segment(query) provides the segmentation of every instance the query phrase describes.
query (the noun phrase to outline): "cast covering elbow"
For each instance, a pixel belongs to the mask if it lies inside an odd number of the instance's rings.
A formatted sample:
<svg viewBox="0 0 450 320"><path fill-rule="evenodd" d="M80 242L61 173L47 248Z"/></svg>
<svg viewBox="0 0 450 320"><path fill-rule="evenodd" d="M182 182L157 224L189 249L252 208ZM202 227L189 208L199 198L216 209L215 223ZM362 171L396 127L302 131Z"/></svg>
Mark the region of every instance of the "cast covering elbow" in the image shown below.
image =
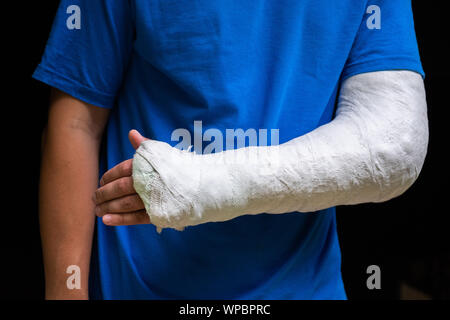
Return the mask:
<svg viewBox="0 0 450 320"><path fill-rule="evenodd" d="M428 125L426 101L423 80L419 74L409 71L385 71L357 75L343 81L335 119L303 136L294 139L278 146L250 147L203 155L177 149L163 142L148 140L137 149L133 162L133 173L134 187L144 203L152 223L160 229L171 228L181 230L185 227L210 222L226 221L245 214L300 212L311 212L339 205L386 201L405 192L417 178L423 165L428 146Z"/></svg>

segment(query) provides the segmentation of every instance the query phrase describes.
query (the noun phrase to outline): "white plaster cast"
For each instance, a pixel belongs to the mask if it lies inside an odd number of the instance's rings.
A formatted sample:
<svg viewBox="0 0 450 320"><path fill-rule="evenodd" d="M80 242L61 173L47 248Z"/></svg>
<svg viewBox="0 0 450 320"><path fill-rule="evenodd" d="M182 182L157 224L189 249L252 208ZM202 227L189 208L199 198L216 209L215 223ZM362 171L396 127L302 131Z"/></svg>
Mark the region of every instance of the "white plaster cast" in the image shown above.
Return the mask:
<svg viewBox="0 0 450 320"><path fill-rule="evenodd" d="M426 100L423 78L413 71L384 71L361 74L351 77L343 82L340 93L336 117L330 122L306 134L278 146L240 148L213 154L201 155L179 150L163 142L148 140L138 148L133 160L133 176L135 189L142 199L152 222L158 229L171 228L181 230L185 227L210 222L226 221L245 214L300 212L311 212L338 205L347 205L370 202L382 202L400 195L408 189L418 177L426 156L428 141L428 125ZM235 159L251 159L255 161L235 161Z"/></svg>

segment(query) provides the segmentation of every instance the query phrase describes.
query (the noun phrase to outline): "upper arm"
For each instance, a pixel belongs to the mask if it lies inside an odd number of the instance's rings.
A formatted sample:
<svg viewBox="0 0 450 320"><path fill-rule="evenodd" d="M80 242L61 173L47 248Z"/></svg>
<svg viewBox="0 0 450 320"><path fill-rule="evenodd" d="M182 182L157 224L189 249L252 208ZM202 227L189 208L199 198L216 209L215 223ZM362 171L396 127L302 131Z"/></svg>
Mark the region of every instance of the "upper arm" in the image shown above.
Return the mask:
<svg viewBox="0 0 450 320"><path fill-rule="evenodd" d="M52 97L50 105L49 114L48 126L47 130L52 134L54 133L60 135L66 132L79 132L91 139L96 141L100 141L109 116L110 110L105 108L97 107L75 98L66 93L56 89L52 89Z"/></svg>

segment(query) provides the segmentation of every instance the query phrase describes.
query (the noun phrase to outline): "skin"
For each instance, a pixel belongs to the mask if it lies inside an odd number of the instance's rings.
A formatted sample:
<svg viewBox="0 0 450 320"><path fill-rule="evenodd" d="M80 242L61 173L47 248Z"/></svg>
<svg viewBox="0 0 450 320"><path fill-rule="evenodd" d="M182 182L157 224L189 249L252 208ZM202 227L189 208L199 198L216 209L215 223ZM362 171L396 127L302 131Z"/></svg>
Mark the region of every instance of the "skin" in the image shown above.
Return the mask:
<svg viewBox="0 0 450 320"><path fill-rule="evenodd" d="M109 114L109 110L90 105L76 99L64 93L54 89L50 106L48 124L42 139L42 155L41 176L39 190L39 214L45 276L45 299L88 299L88 285L89 267L95 218L94 213L95 204L91 201L92 195L98 187L98 164L101 139ZM81 289L68 290L66 282L69 276L66 272L69 265L76 265L80 267L81 283Z"/></svg>
<svg viewBox="0 0 450 320"><path fill-rule="evenodd" d="M45 298L49 300L88 300L88 288L89 268L95 220L95 214L102 216L105 224L112 226L151 223L142 202L134 190L131 175L132 159L123 162L104 174L98 189L99 155L101 140L109 115L109 110L88 104L56 89L52 89L52 97L50 105L48 123L42 137L42 155L41 176L39 190L39 216L45 275ZM81 289L68 289L66 282L70 274L66 273L67 268L72 265L80 266ZM131 143L135 149L146 139L133 129L128 135ZM77 190L76 194L71 190Z"/></svg>
<svg viewBox="0 0 450 320"><path fill-rule="evenodd" d="M94 192L93 199L95 203L95 214L102 218L103 223L109 226L134 225L143 224L149 224L150 220L148 215L145 211L144 205L133 186L132 173L132 159L128 159L109 170L103 175L100 181L100 187ZM129 132L129 141L136 150L142 142L146 140L136 129Z"/></svg>

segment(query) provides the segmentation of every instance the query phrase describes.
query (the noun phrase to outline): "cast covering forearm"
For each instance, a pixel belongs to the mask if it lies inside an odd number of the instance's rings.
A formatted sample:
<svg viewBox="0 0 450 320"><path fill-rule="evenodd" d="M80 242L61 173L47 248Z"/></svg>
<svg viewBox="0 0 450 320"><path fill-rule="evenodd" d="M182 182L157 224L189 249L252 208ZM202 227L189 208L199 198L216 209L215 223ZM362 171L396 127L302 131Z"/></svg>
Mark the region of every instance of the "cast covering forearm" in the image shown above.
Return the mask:
<svg viewBox="0 0 450 320"><path fill-rule="evenodd" d="M134 156L133 165L134 186L144 203L152 223L159 228L173 228L181 230L186 226L197 225L202 223L224 221L246 214L300 212L311 212L339 205L386 201L401 194L409 188L417 178L424 162L428 143L428 125L426 101L423 80L419 74L409 71L385 71L357 75L343 81L335 119L305 135L278 146L250 147L203 155L177 149L165 143L152 140L142 143Z"/></svg>

